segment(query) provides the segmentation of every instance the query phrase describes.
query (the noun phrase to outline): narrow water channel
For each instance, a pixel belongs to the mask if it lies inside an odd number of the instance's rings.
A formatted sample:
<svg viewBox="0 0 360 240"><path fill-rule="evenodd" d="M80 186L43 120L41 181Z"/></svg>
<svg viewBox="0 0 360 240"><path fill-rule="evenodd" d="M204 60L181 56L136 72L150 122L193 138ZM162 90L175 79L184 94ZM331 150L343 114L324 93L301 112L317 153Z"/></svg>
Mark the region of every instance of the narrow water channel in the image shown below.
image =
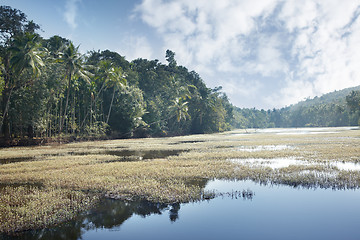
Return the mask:
<svg viewBox="0 0 360 240"><path fill-rule="evenodd" d="M358 226L360 219L360 190L343 190L294 188L282 185L262 185L249 181L241 181L233 182L217 180L207 182L205 190L215 193L216 198L193 203L167 205L145 202L128 202L107 199L102 201L96 208L80 216L75 220L61 225L55 228L28 232L14 239L81 239L85 240L102 239L244 239L360 239L360 230ZM233 194L233 192L252 192L251 197ZM11 238L3 236L6 240Z"/></svg>

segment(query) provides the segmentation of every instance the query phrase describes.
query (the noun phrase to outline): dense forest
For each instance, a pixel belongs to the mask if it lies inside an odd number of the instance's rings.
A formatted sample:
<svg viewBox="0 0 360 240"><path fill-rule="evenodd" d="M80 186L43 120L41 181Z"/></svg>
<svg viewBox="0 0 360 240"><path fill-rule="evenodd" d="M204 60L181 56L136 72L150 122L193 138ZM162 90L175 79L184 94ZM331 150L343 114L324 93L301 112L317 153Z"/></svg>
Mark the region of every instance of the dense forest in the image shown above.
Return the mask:
<svg viewBox="0 0 360 240"><path fill-rule="evenodd" d="M268 111L262 110L243 108L234 108L234 115L233 126L237 128L260 128L283 127L327 127L350 126L360 125L359 119L360 113L360 86L352 88L350 88L326 94L320 97L311 98L293 105L279 109L267 110Z"/></svg>
<svg viewBox="0 0 360 240"><path fill-rule="evenodd" d="M91 51L84 55L79 52L79 48L69 40L59 36L54 36L49 39L43 39L37 32L39 25L27 19L26 15L19 10L6 6L0 6L0 62L1 66L0 89L1 108L0 113L1 134L4 139L27 138L47 138L63 136L90 137L110 136L115 137L164 136L195 133L205 133L229 130L233 114L233 107L225 94L221 92L221 87L209 89L197 73L177 64L174 51L166 50L167 65L156 60L138 59L130 62L117 53L108 50Z"/></svg>
<svg viewBox="0 0 360 240"><path fill-rule="evenodd" d="M22 11L7 6L0 6L0 131L1 144L27 139L76 138L96 138L107 137L114 138L181 135L187 134L216 132L239 128L293 127L320 126L340 126L357 125L360 113L360 88L350 89L307 100L286 108L269 110L245 109L234 107L220 87L212 89L208 87L197 73L177 64L174 51L167 50L165 54L167 63L163 64L157 60L137 59L130 62L118 53L107 50L90 51L85 54L79 53L79 47L69 40L60 36L54 36L46 40L37 33L40 29L39 25L29 20Z"/></svg>

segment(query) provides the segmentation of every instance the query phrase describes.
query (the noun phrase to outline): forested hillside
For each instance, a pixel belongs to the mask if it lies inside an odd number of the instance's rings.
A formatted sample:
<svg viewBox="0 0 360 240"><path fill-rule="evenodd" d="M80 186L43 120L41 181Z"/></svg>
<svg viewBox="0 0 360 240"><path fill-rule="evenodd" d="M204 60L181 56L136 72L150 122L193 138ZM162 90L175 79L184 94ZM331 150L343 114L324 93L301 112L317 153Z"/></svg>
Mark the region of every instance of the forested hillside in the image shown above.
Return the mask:
<svg viewBox="0 0 360 240"><path fill-rule="evenodd" d="M149 136L164 136L195 133L205 133L222 131L230 129L233 108L221 88L209 89L197 73L177 64L174 51L166 51L167 65L156 60L138 59L130 62L118 53L107 50L91 51L84 55L79 52L79 47L69 40L59 36L54 36L49 39L43 39L37 32L40 26L27 19L26 15L19 10L4 6L0 6L0 63L1 67L0 86L0 126L2 138L6 140L18 138L45 138L62 136L85 137L98 137L105 136L118 137Z"/></svg>
<svg viewBox="0 0 360 240"><path fill-rule="evenodd" d="M360 86L351 88L326 94L320 97L315 97L281 109L265 110L235 108L234 113L235 118L233 124L235 128L257 128L280 127L325 127L348 126L353 126L358 125L360 113L359 97ZM353 104L351 104L351 99L353 99Z"/></svg>

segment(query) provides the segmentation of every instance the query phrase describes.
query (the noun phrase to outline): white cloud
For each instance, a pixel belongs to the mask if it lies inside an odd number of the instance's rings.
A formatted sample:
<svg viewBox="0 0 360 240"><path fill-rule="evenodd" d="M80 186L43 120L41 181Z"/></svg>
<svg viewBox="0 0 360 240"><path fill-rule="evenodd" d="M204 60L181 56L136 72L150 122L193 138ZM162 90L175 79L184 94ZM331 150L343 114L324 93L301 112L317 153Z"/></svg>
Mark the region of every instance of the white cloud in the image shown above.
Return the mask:
<svg viewBox="0 0 360 240"><path fill-rule="evenodd" d="M142 36L124 36L123 40L121 41L121 45L117 51L125 55L126 59L130 61L139 58L152 59L153 57L153 49L150 44L146 37Z"/></svg>
<svg viewBox="0 0 360 240"><path fill-rule="evenodd" d="M307 97L312 97L336 90L359 85L360 73L360 69L358 65L360 58L360 45L359 47L360 34L359 21L353 21L359 11L357 9L360 1L312 1L308 0L300 3L305 6L299 6L299 1L287 1L280 16L284 20L289 31L294 32L296 37L292 49L292 57L297 58L298 64L294 70L297 76L287 83L281 90L281 91L273 96L274 99L283 97L285 104L293 103ZM292 92L291 96L289 96L288 92Z"/></svg>
<svg viewBox="0 0 360 240"><path fill-rule="evenodd" d="M281 49L282 41L278 35L274 33L270 36L264 35L259 35L258 42L255 47L254 59L248 60L245 64L244 71L249 74L259 74L265 77L275 76L279 73L286 73L289 68Z"/></svg>
<svg viewBox="0 0 360 240"><path fill-rule="evenodd" d="M267 102L272 106L278 108L280 108L284 106L288 106L292 104L294 104L302 100L305 100L307 97L316 95L315 89L313 84L311 81L299 80L288 79L286 82L286 86L280 89L278 93L274 95L268 96L266 98Z"/></svg>
<svg viewBox="0 0 360 240"><path fill-rule="evenodd" d="M66 0L65 9L63 16L66 22L72 29L76 29L77 25L76 19L77 13L77 4L82 0Z"/></svg>
<svg viewBox="0 0 360 240"><path fill-rule="evenodd" d="M180 62L184 64L198 64L207 65L223 56L228 54L232 56L241 49L237 40L242 35L248 34L253 28L255 24L253 18L265 13L275 1L236 1L198 0L197 1L187 0L164 1L158 0L144 0L141 4L137 6L135 11L141 15L142 20L150 26L155 28L163 37L166 48L174 49ZM185 54L181 51L176 51L177 49L184 50ZM235 49L234 53L231 49ZM193 53L189 56L189 52Z"/></svg>
<svg viewBox="0 0 360 240"><path fill-rule="evenodd" d="M301 1L293 0L230 0L226 1L210 0L144 0L135 8L135 14L139 15L143 22L155 29L164 43L163 52L167 49L171 49L176 52L178 63L191 68L200 73L210 86L223 85L225 90L234 93L232 98L247 99L263 90L262 94L264 101L263 106L270 107L281 104L288 105L305 98L348 87L359 85L360 73L359 67L360 57L360 16L360 0L305 0ZM244 77L257 80L253 83L253 88L244 88ZM275 91L271 92L264 88L266 84L280 87Z"/></svg>

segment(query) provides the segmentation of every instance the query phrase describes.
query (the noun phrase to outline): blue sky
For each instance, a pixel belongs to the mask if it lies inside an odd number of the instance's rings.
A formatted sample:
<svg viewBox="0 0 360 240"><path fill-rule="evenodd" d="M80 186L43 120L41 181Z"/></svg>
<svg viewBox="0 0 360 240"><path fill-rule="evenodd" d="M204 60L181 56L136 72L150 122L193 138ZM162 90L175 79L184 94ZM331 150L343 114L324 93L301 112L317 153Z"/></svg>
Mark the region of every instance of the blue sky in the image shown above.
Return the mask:
<svg viewBox="0 0 360 240"><path fill-rule="evenodd" d="M89 50L107 50L116 51L130 61L137 58L157 59L165 63L165 50L170 49L176 53L177 63L198 72L209 87L222 86L233 104L240 107L252 107L268 109L286 106L302 100L336 90L360 85L360 0L187 0L59 0L55 1L43 0L1 0L1 5L7 5L20 10L42 27L41 35L46 38L57 35L71 39L85 53Z"/></svg>

